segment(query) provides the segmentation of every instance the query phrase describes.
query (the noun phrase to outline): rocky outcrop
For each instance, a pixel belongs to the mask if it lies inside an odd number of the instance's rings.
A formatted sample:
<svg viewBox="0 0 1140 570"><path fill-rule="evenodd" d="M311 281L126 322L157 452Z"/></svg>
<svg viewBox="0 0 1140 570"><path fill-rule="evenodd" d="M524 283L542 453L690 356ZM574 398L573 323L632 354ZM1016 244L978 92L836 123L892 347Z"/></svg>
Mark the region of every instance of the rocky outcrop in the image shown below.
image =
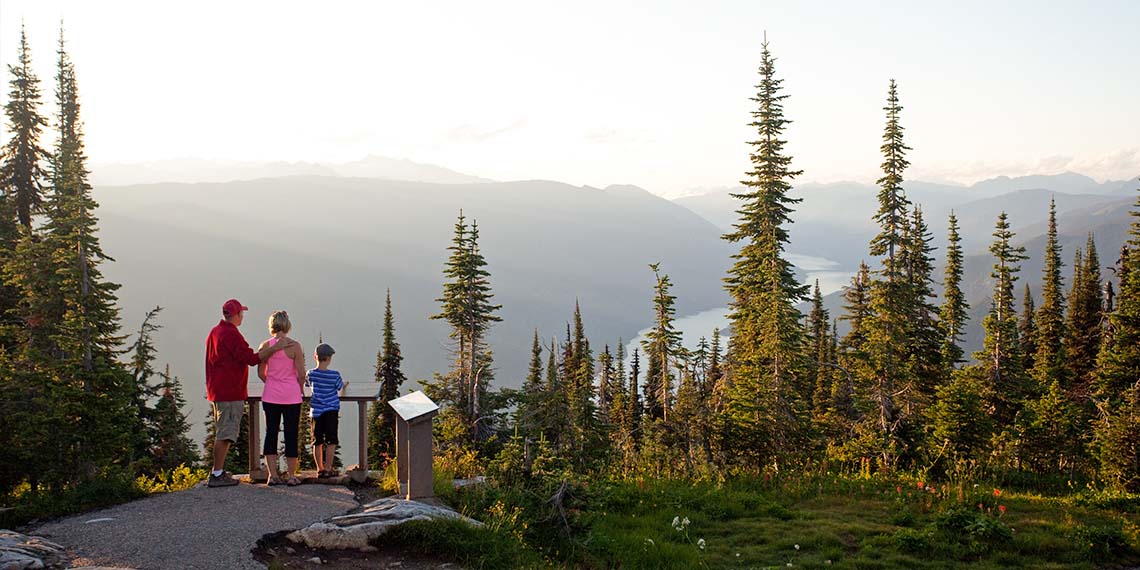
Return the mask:
<svg viewBox="0 0 1140 570"><path fill-rule="evenodd" d="M58 568L63 567L67 559L63 547L38 537L24 535L10 530L0 530L0 570L31 570L47 568Z"/></svg>
<svg viewBox="0 0 1140 570"><path fill-rule="evenodd" d="M482 523L464 516L445 506L421 502L398 499L389 497L377 500L365 505L360 512L337 516L290 533L288 539L297 543L303 543L312 548L329 549L366 549L373 548L371 542L395 526L414 520L430 520L449 519L462 520L476 526L482 526Z"/></svg>

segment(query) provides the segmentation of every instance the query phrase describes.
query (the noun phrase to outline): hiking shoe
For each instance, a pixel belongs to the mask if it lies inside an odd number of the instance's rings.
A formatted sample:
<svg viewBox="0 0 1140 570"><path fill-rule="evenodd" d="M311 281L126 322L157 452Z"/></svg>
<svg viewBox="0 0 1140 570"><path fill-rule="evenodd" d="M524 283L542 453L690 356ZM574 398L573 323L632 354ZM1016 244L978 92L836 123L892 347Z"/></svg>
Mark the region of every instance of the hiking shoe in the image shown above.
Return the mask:
<svg viewBox="0 0 1140 570"><path fill-rule="evenodd" d="M229 472L223 471L223 474L216 476L210 473L207 483L207 487L220 487L231 486L239 484L239 481L234 478Z"/></svg>

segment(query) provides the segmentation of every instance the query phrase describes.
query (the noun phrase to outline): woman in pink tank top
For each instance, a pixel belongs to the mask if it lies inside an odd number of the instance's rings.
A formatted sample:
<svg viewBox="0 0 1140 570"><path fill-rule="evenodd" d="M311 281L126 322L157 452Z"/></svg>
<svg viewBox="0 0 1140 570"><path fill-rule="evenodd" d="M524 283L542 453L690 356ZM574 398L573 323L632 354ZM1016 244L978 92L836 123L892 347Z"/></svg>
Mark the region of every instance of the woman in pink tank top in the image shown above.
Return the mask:
<svg viewBox="0 0 1140 570"><path fill-rule="evenodd" d="M276 353L258 366L258 375L265 384L262 399L262 405L266 419L266 432L262 449L268 474L268 485L278 485L283 482L278 472L278 432L284 419L284 441L287 470L286 483L291 486L301 484L296 476L299 456L298 439L301 405L303 398L302 385L305 378L304 350L295 340L293 345ZM292 326L286 311L276 311L270 316L268 324L270 332L273 336L262 343L261 347L272 346L286 338Z"/></svg>

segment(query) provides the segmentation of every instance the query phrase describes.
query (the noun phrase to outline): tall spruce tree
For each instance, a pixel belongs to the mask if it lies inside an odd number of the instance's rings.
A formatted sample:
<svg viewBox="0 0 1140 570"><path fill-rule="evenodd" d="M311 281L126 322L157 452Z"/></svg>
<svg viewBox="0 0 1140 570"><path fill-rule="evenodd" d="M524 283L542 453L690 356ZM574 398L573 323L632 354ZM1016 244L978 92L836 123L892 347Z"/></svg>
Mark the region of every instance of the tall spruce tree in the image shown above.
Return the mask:
<svg viewBox="0 0 1140 570"><path fill-rule="evenodd" d="M399 390L406 378L401 368L403 358L400 345L396 339L390 289L386 291L385 309L382 336L382 345L377 355L375 378L379 385L379 398L371 407L369 417L369 439L368 460L372 468L381 470L387 460L395 456L395 413L387 403L399 397Z"/></svg>
<svg viewBox="0 0 1140 570"><path fill-rule="evenodd" d="M539 340L538 329L534 330L531 352L531 359L528 366L528 372L523 384L514 424L521 430L523 436L537 438L542 431L541 416L540 416L544 393L543 378L542 347Z"/></svg>
<svg viewBox="0 0 1140 570"><path fill-rule="evenodd" d="M811 301L811 309L808 315L806 326L807 352L812 362L815 383L812 396L813 416L813 423L819 424L823 421L829 406L832 387L831 368L828 361L830 317L823 305L823 301L818 279L814 283Z"/></svg>
<svg viewBox="0 0 1140 570"><path fill-rule="evenodd" d="M27 233L32 230L32 215L41 211L44 205L43 184L47 176L43 167L49 158L49 152L41 146L40 137L48 121L39 111L41 96L38 78L32 69L31 54L23 24L21 27L19 54L16 64L8 66L11 90L4 108L11 137L0 152L0 189L3 195L3 215L0 219L0 237L3 241L3 249L9 250L15 237L11 215Z"/></svg>
<svg viewBox="0 0 1140 570"><path fill-rule="evenodd" d="M1094 451L1100 464L1102 476L1122 488L1133 492L1140 491L1140 384L1136 381L1140 374L1140 194L1130 214L1133 218L1128 239L1122 251L1118 269L1119 291L1116 297L1114 310L1108 315L1109 331L1098 357L1098 367L1095 377L1095 397L1100 414L1095 425Z"/></svg>
<svg viewBox="0 0 1140 570"><path fill-rule="evenodd" d="M159 387L159 397L153 408L152 421L152 445L150 452L152 459L152 466L155 471L165 471L184 465L188 467L196 466L200 458L194 445L188 436L189 428L189 421L184 409L186 404L179 379L170 375L169 365L161 375L162 381Z"/></svg>
<svg viewBox="0 0 1140 570"><path fill-rule="evenodd" d="M942 346L942 358L945 365L952 368L964 361L964 352L960 344L963 337L968 316L969 307L961 287L964 270L963 263L963 253L956 214L951 210L948 223L949 228L943 284L943 302L939 314L944 333L944 340Z"/></svg>
<svg viewBox="0 0 1140 570"><path fill-rule="evenodd" d="M623 341L619 336L612 362L613 370L608 390L611 395L611 400L609 418L610 425L616 430L631 429L628 425L631 419L627 417L629 410L629 397L628 388L626 384L625 349L623 345Z"/></svg>
<svg viewBox="0 0 1140 570"><path fill-rule="evenodd" d="M1042 303L1037 309L1036 322L1037 326L1036 345L1036 352L1033 363L1032 374L1040 389L1047 389L1053 381L1059 382L1063 388L1067 388L1068 384L1064 341L1065 333L1064 317L1065 303L1061 270L1062 266L1060 245L1058 239L1055 202L1051 199L1050 205L1042 282Z"/></svg>
<svg viewBox="0 0 1140 570"><path fill-rule="evenodd" d="M628 415L630 424L629 427L629 433L633 435L635 442L639 435L639 431L643 421L644 407L639 391L640 373L640 350L635 346L631 361L629 379L629 411Z"/></svg>
<svg viewBox="0 0 1140 570"><path fill-rule="evenodd" d="M492 354L486 343L486 334L491 325L503 319L495 314L502 306L491 303L492 293L486 263L478 244L478 226L474 221L468 226L461 210L456 223L449 257L445 264L443 294L438 300L441 304L441 312L430 318L444 320L451 326L450 336L455 343L455 359L451 372L428 386L431 390L450 404L469 428L471 438L481 440L490 434L490 427L485 421L486 395L494 374Z"/></svg>
<svg viewBox="0 0 1140 570"><path fill-rule="evenodd" d="M973 354L983 372L984 384L982 392L987 406L999 429L1010 426L1015 415L1024 401L1027 390L1025 372L1022 366L1018 336L1017 318L1014 309L1014 286L1019 268L1019 262L1027 258L1024 254L1025 248L1012 246L1014 234L1010 229L1006 213L1002 212L998 218L993 235L995 240L989 249L995 260L991 276L994 282L991 310L984 320L985 337L983 349Z"/></svg>
<svg viewBox="0 0 1140 570"><path fill-rule="evenodd" d="M750 142L752 167L743 183L745 191L731 195L742 202L737 212L739 219L724 239L741 246L724 284L731 297L729 318L733 331L729 344L729 359L732 363L728 412L741 437L738 448L746 460L756 466L783 459L786 453L798 450L803 439L803 421L810 392L810 381L803 362L801 316L795 305L806 297L807 287L797 283L793 266L783 255L789 240L786 227L791 221L791 206L800 200L789 196L792 180L802 172L790 168L791 158L785 152L784 132L790 121L784 117L782 81L775 76L775 62L765 41L762 45L760 77L751 126L757 130L757 138Z"/></svg>
<svg viewBox="0 0 1140 570"><path fill-rule="evenodd" d="M672 404L674 379L672 368L680 352L680 333L674 328L675 298L670 292L672 284L668 275L661 275L658 263L648 265L654 274L655 279L653 303L654 311L654 323L642 342L648 362L644 394L645 410L650 419L667 421L670 408Z"/></svg>
<svg viewBox="0 0 1140 570"><path fill-rule="evenodd" d="M568 353L565 359L567 398L570 408L572 434L575 446L580 452L577 457L584 458L583 452L587 446L587 440L595 436L597 425L597 409L594 398L594 359L585 331L579 303L576 299L573 320L573 335L567 344Z"/></svg>
<svg viewBox="0 0 1140 570"><path fill-rule="evenodd" d="M899 121L901 111L895 81L890 81L886 108L886 124L880 149L884 158L881 167L884 175L877 181L879 209L873 217L881 230L870 242L870 254L881 258L882 267L878 271L870 289L871 311L873 315L869 322L867 345L868 362L871 376L861 390L874 405L875 412L865 418L879 430L877 436L867 451L878 455L884 467L891 468L905 444L897 434L908 408L899 401L899 396L916 392L913 371L898 364L907 361L914 297L908 274L909 204L902 187L903 173L908 166L906 151L911 149L903 142L903 128ZM863 432L871 433L868 425Z"/></svg>
<svg viewBox="0 0 1140 570"><path fill-rule="evenodd" d="M614 358L607 343L598 359L599 376L596 397L598 418L608 423L615 396L613 387L615 370L614 365Z"/></svg>
<svg viewBox="0 0 1140 570"><path fill-rule="evenodd" d="M1099 257L1097 253L1094 236L1091 232L1088 236L1084 256L1078 248L1074 261L1074 276L1069 297L1068 312L1066 319L1066 359L1073 384L1073 392L1079 401L1087 401L1096 364L1097 353L1100 349L1104 301Z"/></svg>
<svg viewBox="0 0 1140 570"><path fill-rule="evenodd" d="M932 303L936 296L933 287L933 238L926 225L921 207L916 205L912 211L905 248L907 268L909 331L910 343L906 346L907 365L915 387L914 394L904 394L902 398L907 414L916 421L920 419L921 409L933 400L935 388L947 378L941 356L941 350L944 334L938 319L939 309Z"/></svg>
<svg viewBox="0 0 1140 570"><path fill-rule="evenodd" d="M119 316L115 292L120 286L104 279L100 267L103 261L114 261L103 252L97 233L96 203L89 182L75 68L70 59L61 29L57 71L58 135L50 164L52 190L49 200L44 242L55 277L53 285L58 286L54 293L39 294L46 297L56 296L63 311L51 342L60 350L55 373L64 379L75 382L82 390L86 410L81 419L77 440L78 476L93 477L101 467L118 461L128 453L131 439L128 426L133 425L134 411L130 405L131 379L117 359L123 338L119 334Z"/></svg>
<svg viewBox="0 0 1140 570"><path fill-rule="evenodd" d="M132 428L132 450L127 463L132 463L150 457L155 444L156 423L156 408L152 407L151 401L161 395L168 382L158 385L152 380L160 374L154 368L157 350L152 336L162 327L155 322L163 307L157 307L147 312L139 328L135 341L128 350L131 356L129 364L133 381L132 386L132 404L134 408L134 424Z"/></svg>
<svg viewBox="0 0 1140 570"><path fill-rule="evenodd" d="M1033 370L1037 351L1037 342L1038 330L1036 318L1037 312L1029 284L1027 282L1024 286L1021 315L1018 322L1018 334L1020 345L1020 352L1022 356L1022 367L1026 370Z"/></svg>

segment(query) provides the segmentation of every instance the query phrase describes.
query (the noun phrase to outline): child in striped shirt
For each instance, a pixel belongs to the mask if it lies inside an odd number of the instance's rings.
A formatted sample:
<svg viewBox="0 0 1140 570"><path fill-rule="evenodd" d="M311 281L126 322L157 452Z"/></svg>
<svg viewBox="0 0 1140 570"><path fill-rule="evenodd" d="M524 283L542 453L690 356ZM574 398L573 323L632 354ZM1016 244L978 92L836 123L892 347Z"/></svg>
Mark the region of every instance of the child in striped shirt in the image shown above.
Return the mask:
<svg viewBox="0 0 1140 570"><path fill-rule="evenodd" d="M310 404L312 421L313 455L318 471L318 479L339 476L334 464L336 448L338 444L338 418L340 406L339 395L342 395L347 385L338 372L328 368L335 352L330 345L322 343L317 346L314 355L318 365L307 372L307 384L313 389Z"/></svg>

